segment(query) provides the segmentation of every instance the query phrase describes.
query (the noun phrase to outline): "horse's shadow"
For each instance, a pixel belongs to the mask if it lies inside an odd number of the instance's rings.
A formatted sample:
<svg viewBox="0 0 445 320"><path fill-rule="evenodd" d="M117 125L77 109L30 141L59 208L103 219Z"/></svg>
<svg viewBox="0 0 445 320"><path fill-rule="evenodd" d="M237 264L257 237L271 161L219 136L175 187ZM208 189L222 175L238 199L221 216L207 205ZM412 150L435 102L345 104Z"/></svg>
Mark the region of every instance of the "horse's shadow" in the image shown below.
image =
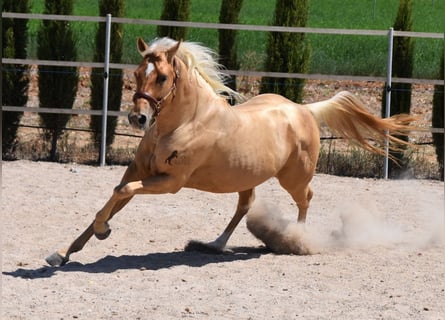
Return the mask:
<svg viewBox="0 0 445 320"><path fill-rule="evenodd" d="M77 262L70 262L63 266L59 267L53 267L45 266L35 269L28 269L20 268L11 272L2 272L3 275L19 278L30 279L49 278L60 272L110 273L120 270L158 270L183 265L191 267L201 267L209 264L247 260L259 258L261 255L270 253L270 251L264 247L250 248L252 247L233 247L229 253L217 254L210 254L198 252L192 252L180 251L161 253L152 253L145 255L122 255L117 257L109 255L92 263L84 264Z"/></svg>

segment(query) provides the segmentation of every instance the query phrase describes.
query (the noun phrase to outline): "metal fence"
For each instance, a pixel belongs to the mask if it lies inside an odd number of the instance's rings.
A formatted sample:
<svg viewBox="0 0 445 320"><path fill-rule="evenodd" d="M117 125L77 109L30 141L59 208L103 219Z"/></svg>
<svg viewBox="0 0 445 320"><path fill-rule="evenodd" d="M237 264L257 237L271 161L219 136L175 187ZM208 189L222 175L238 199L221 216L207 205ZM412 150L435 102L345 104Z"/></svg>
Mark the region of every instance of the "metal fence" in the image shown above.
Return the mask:
<svg viewBox="0 0 445 320"><path fill-rule="evenodd" d="M408 37L438 39L444 39L444 33L411 32L390 30L368 30L346 29L316 28L288 27L252 25L173 21L138 19L116 18L109 16L105 17L76 16L39 14L31 14L2 12L2 18L73 21L84 22L106 22L106 30L110 30L112 23L149 25L212 29L225 29L249 31L328 34L337 35L370 36L387 37L388 41L387 63L386 67L387 73L386 77L325 74L312 74L269 72L242 70L226 70L226 74L237 76L260 77L295 78L311 80L347 80L360 81L387 82L386 109L388 115L391 96L391 82L418 84L444 85L444 81L437 79L398 78L392 76L392 53L394 37ZM104 83L103 110L82 110L50 108L35 108L12 106L3 106L2 111L10 111L46 113L102 115L103 122L102 127L102 139L100 155L100 164L105 166L105 149L107 116L127 116L125 112L107 110L108 86L108 76L109 68L118 69L135 69L137 65L109 63L109 54L110 36L108 31L106 37L106 44L105 61L100 63L90 62L44 60L30 59L20 59L2 58L2 64L42 65L51 66L91 67L104 69ZM384 175L387 179L388 157L385 157ZM432 132L444 133L444 128L430 128Z"/></svg>

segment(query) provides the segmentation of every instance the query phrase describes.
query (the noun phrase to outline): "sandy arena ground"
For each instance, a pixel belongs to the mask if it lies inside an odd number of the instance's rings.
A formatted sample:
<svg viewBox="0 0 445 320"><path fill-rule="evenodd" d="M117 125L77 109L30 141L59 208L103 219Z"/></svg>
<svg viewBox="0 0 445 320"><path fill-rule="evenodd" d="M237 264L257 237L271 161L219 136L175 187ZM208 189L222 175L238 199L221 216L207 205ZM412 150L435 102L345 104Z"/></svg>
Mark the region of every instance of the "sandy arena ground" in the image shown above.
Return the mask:
<svg viewBox="0 0 445 320"><path fill-rule="evenodd" d="M2 175L1 229L2 239L2 280L1 319L281 319L445 319L444 182L420 180L389 181L316 175L312 183L315 195L308 215L305 239L321 253L309 256L277 255L268 252L248 231L243 220L229 242L234 253L221 255L186 252L182 249L189 239L212 240L224 229L234 211L237 198L235 194L212 194L186 189L175 195L138 196L111 221L112 235L103 242L92 238L82 251L71 256L71 262L63 267L55 268L46 266L44 258L56 250L67 246L92 220L96 211L105 203L124 171L124 167L98 167L25 161L3 162ZM271 180L257 188L257 201L295 220L297 207L275 181ZM339 238L332 237L332 232L343 235Z"/></svg>

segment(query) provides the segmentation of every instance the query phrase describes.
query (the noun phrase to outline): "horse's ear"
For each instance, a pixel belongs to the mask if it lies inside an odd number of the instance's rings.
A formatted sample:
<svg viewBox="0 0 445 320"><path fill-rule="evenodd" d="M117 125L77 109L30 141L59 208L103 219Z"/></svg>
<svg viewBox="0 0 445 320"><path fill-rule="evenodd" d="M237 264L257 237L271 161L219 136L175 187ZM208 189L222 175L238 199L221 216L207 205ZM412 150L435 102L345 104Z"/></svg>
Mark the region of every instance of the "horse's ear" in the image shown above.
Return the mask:
<svg viewBox="0 0 445 320"><path fill-rule="evenodd" d="M177 52L182 41L182 39L179 41L178 41L176 45L175 45L166 52L167 54L167 59L168 63L172 63L172 60L175 55Z"/></svg>
<svg viewBox="0 0 445 320"><path fill-rule="evenodd" d="M140 36L137 40L137 47L140 54L144 57L146 54L149 47Z"/></svg>

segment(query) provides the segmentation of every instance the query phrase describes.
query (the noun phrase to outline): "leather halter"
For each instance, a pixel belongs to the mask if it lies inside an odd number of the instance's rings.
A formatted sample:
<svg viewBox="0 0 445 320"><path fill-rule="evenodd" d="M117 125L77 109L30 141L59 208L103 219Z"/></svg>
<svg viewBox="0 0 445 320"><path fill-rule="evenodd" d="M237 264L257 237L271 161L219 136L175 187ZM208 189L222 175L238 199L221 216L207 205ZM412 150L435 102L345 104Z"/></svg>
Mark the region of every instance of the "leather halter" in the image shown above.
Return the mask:
<svg viewBox="0 0 445 320"><path fill-rule="evenodd" d="M162 97L158 99L146 92L136 91L134 95L133 96L133 102L136 103L136 100L141 98L147 100L150 106L153 110L154 112L152 116L152 118L156 118L159 114L161 111L163 102L171 95L175 96L175 94L177 79L180 77L178 68L175 71L175 77L174 79L171 87L167 94ZM173 63L174 67L176 65L176 61L174 59Z"/></svg>

